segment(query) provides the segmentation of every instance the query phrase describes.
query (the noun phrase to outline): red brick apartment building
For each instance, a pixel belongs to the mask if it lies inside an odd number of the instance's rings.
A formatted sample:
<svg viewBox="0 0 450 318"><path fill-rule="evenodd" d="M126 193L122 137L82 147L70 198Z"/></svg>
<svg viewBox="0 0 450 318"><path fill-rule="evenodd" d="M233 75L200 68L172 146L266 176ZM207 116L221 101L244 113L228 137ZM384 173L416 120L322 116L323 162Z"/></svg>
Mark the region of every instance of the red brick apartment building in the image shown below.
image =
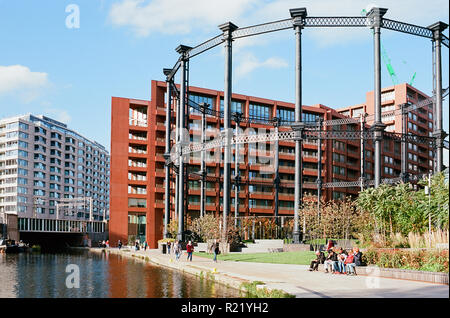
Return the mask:
<svg viewBox="0 0 450 318"><path fill-rule="evenodd" d="M137 238L146 239L152 249L163 236L164 198L165 107L166 82L151 81L151 101L112 97L112 116L110 182L110 239L114 246L119 238L123 242ZM251 144L247 144L239 150L245 161L239 167L243 184L240 188L240 216L259 215L269 216L274 214L274 187L256 182L273 180L274 174L260 174L260 165L252 160L252 154L255 150ZM322 182L355 181L360 177L360 140L323 140L322 145ZM237 94L232 94L232 111L242 111L245 117L260 116L270 119L277 117L294 121L294 104ZM313 121L320 117L327 120L359 116L363 111L370 115L374 113L373 92L367 92L365 103L336 110L320 104L303 107L303 121ZM388 111L405 102L416 102L429 97L406 83L382 89L382 111ZM303 188L304 196L317 194L317 142L303 142ZM409 144L408 149L408 172L413 174L428 173L432 168L433 153L430 147ZM400 175L400 143L395 141L383 142L382 178L392 178ZM409 132L428 137L433 130L433 115L431 106L410 113L408 120ZM281 182L294 182L294 142L279 141L279 170ZM199 103L206 102L218 110L223 102L223 92L203 88L189 87L189 98ZM221 214L222 182L206 182L206 212ZM198 178L189 177L188 214L195 218L200 214L200 190ZM294 215L294 187L281 187L279 194L279 215ZM325 200L342 198L347 195L357 195L359 188L326 188L321 190ZM372 180L374 166L372 141L366 141L365 171L367 179ZM198 140L200 133L200 126L194 123L201 120L201 114L191 112L189 119L191 140ZM401 115L383 119L387 131L401 132ZM223 173L223 163L219 161L206 164L208 176L220 177ZM223 120L207 115L207 129L220 130ZM241 128L274 128L270 125L241 123ZM360 129L355 123L344 126L330 126L325 129ZM200 162L189 163L189 172L200 171ZM171 187L171 218L174 213L174 183ZM231 191L231 208L234 212L234 190ZM175 116L172 111L172 123L174 131ZM273 153L268 152L266 156L273 157ZM367 122L367 129L373 123ZM234 163L231 168L234 173Z"/></svg>

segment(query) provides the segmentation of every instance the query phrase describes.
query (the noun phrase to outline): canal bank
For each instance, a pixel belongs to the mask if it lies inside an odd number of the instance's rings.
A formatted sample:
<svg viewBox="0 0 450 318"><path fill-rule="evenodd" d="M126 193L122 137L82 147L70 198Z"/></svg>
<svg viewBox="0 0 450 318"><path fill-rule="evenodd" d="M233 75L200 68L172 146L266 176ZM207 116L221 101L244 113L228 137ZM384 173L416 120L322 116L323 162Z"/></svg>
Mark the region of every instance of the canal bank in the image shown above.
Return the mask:
<svg viewBox="0 0 450 318"><path fill-rule="evenodd" d="M280 290L299 298L328 298L332 297L373 298L448 298L449 286L440 284L379 277L376 272L366 276L333 275L322 272L309 272L307 265L297 265L224 261L219 260L216 264L210 259L193 255L193 262L186 261L186 255L182 255L179 261L176 261L174 255L161 254L159 250L138 251L113 248L105 249L94 248L90 250L100 253L104 252L117 254L151 263L208 279L212 279L216 282L230 287L242 290L242 283L261 282L260 286L269 290Z"/></svg>
<svg viewBox="0 0 450 318"><path fill-rule="evenodd" d="M243 283L251 283L248 279L243 278L218 270L218 266L212 266L201 260L207 260L203 258L193 256L193 262L189 262L185 260L186 256L182 256L178 262L173 255L162 254L158 249L150 249L146 251L141 250L137 251L123 247L120 251L118 248L90 248L90 252L103 253L108 253L136 259L145 262L149 262L155 265L164 267L179 271L183 273L214 281L215 282L237 290L242 290Z"/></svg>

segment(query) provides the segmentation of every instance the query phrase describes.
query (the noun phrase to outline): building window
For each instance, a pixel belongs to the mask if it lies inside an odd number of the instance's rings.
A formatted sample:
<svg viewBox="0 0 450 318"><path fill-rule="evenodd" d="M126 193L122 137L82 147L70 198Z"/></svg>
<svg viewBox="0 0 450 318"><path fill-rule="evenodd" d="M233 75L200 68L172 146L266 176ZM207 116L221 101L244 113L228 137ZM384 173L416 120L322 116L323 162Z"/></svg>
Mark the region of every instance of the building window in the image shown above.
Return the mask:
<svg viewBox="0 0 450 318"><path fill-rule="evenodd" d="M146 208L147 206L147 200L145 199L129 198L128 201L128 207Z"/></svg>
<svg viewBox="0 0 450 318"><path fill-rule="evenodd" d="M265 119L269 120L271 117L271 107L269 106L259 104L251 103L249 105L249 117L254 117L260 119Z"/></svg>
<svg viewBox="0 0 450 318"><path fill-rule="evenodd" d="M307 122L317 122L319 118L323 117L322 116L317 114L309 113L302 112L302 121Z"/></svg>
<svg viewBox="0 0 450 318"><path fill-rule="evenodd" d="M277 111L277 117L283 122L294 122L295 120L295 112L292 110L280 108L278 108Z"/></svg>
<svg viewBox="0 0 450 318"><path fill-rule="evenodd" d="M245 103L233 100L232 99L231 106L231 113L237 112L239 113L243 113L244 104ZM222 97L220 100L220 111L224 112L224 101Z"/></svg>

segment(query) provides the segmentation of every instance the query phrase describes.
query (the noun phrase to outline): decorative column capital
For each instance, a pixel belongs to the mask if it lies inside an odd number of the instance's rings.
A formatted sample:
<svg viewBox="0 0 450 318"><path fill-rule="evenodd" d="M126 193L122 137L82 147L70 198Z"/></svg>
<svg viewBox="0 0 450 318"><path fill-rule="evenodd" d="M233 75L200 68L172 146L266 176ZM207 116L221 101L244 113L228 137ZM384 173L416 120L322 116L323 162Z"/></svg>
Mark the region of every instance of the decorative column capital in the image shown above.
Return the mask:
<svg viewBox="0 0 450 318"><path fill-rule="evenodd" d="M281 118L277 117L273 117L273 119L272 119L274 127L277 128L280 126L281 126Z"/></svg>
<svg viewBox="0 0 450 318"><path fill-rule="evenodd" d="M443 145L443 143L445 139L448 135L445 131L441 129L442 130L437 130L433 131L432 136L436 139L436 143L439 147L439 145Z"/></svg>
<svg viewBox="0 0 450 318"><path fill-rule="evenodd" d="M307 15L307 9L304 7L300 8L294 8L289 10L290 14L293 19L293 23L294 27L300 26L298 27L303 28L304 24L304 20Z"/></svg>
<svg viewBox="0 0 450 318"><path fill-rule="evenodd" d="M229 21L229 22L224 23L218 26L221 31L223 32L225 37L227 38L231 38L232 32L239 28L238 27L238 26Z"/></svg>
<svg viewBox="0 0 450 318"><path fill-rule="evenodd" d="M163 73L166 77L166 81L169 81L168 77L172 71L172 69L170 68L163 68Z"/></svg>
<svg viewBox="0 0 450 318"><path fill-rule="evenodd" d="M435 23L427 27L427 28L433 32L433 39L434 41L442 39L441 38L441 34L448 26L449 25L441 21L439 21Z"/></svg>
<svg viewBox="0 0 450 318"><path fill-rule="evenodd" d="M233 111L232 116L234 120L237 124L238 126L242 120L243 114L244 113L238 112L234 112Z"/></svg>
<svg viewBox="0 0 450 318"><path fill-rule="evenodd" d="M377 27L381 27L382 18L386 13L388 9L387 8L383 8L373 7L368 13L367 11L366 17L369 19L371 28Z"/></svg>
<svg viewBox="0 0 450 318"><path fill-rule="evenodd" d="M190 49L191 51L192 47L184 45L180 45L175 49L177 53L179 53L184 59L186 54Z"/></svg>
<svg viewBox="0 0 450 318"><path fill-rule="evenodd" d="M201 109L202 109L202 113L206 113L204 112L209 108L209 104L204 102L203 102L199 104L198 104Z"/></svg>
<svg viewBox="0 0 450 318"><path fill-rule="evenodd" d="M375 122L370 128L370 130L374 132L374 140L377 141L382 141L383 139L383 133L386 127L386 126L384 123L380 122Z"/></svg>

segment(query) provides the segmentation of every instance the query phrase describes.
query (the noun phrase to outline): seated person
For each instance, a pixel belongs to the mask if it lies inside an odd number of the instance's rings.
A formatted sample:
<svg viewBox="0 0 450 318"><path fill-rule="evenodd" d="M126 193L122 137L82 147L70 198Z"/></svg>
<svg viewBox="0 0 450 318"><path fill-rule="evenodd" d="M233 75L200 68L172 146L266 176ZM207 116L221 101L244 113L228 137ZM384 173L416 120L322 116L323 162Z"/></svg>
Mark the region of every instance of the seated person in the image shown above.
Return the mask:
<svg viewBox="0 0 450 318"><path fill-rule="evenodd" d="M351 251L346 258L344 262L345 267L344 272L345 273L346 271L347 275L356 275L354 257L354 255Z"/></svg>
<svg viewBox="0 0 450 318"><path fill-rule="evenodd" d="M325 261L325 257L324 253L318 250L315 254L316 254L316 259L314 259L311 263L310 268L307 270L312 271L318 271L318 266L319 264L323 264Z"/></svg>
<svg viewBox="0 0 450 318"><path fill-rule="evenodd" d="M324 263L325 271L327 274L330 270L330 272L334 272L334 270L333 261L336 260L337 262L337 258L336 255L332 249L330 249L329 251L328 249L328 254Z"/></svg>
<svg viewBox="0 0 450 318"><path fill-rule="evenodd" d="M345 263L344 263L347 256L347 252L341 248L338 249L338 254L337 258L338 258L337 266L337 270L336 272L340 274L345 274Z"/></svg>
<svg viewBox="0 0 450 318"><path fill-rule="evenodd" d="M332 263L333 271L332 269L332 274L340 273L339 272L338 262L339 260L339 249L335 248L333 250Z"/></svg>
<svg viewBox="0 0 450 318"><path fill-rule="evenodd" d="M355 266L363 266L362 255L362 251L361 253L358 247L354 247L353 249L354 259Z"/></svg>

